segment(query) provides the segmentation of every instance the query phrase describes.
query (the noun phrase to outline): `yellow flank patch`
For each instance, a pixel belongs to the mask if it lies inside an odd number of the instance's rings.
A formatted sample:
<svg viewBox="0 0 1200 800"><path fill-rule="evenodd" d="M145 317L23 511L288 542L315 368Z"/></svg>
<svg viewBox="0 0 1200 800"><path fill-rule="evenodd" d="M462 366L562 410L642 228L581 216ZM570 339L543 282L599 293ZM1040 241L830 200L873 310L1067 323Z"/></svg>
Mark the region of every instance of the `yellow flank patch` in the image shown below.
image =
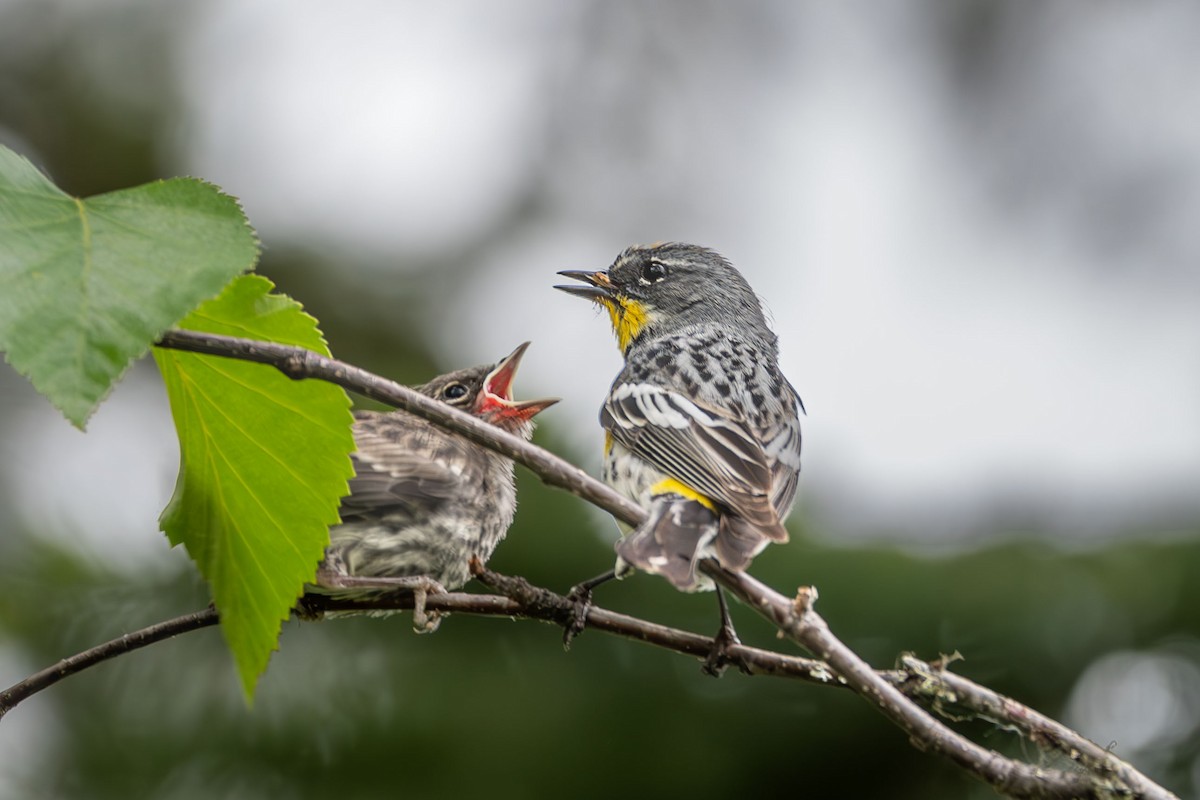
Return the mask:
<svg viewBox="0 0 1200 800"><path fill-rule="evenodd" d="M605 433L604 447L604 451L606 455L610 454L612 450L613 444L613 438L611 432L607 431Z"/></svg>
<svg viewBox="0 0 1200 800"><path fill-rule="evenodd" d="M717 509L714 503L708 498L675 479L671 478L664 478L653 485L650 490L652 495L668 494L673 493L698 502L716 514Z"/></svg>
<svg viewBox="0 0 1200 800"><path fill-rule="evenodd" d="M638 335L648 322L648 310L645 305L637 301L622 297L618 297L614 300L605 302L620 349L624 353L629 347L634 338Z"/></svg>

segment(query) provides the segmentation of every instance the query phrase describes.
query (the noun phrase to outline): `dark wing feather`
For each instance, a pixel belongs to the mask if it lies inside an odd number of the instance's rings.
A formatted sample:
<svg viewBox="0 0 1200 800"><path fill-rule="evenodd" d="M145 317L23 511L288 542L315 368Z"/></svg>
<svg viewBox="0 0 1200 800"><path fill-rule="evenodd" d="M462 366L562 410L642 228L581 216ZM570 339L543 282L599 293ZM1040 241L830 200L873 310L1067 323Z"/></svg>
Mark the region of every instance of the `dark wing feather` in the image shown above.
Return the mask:
<svg viewBox="0 0 1200 800"><path fill-rule="evenodd" d="M601 423L618 442L646 461L734 513L765 529L772 539L786 535L770 502L773 479L772 471L762 447L742 423L711 408L703 408L679 394L650 384L621 384L612 391L601 413Z"/></svg>

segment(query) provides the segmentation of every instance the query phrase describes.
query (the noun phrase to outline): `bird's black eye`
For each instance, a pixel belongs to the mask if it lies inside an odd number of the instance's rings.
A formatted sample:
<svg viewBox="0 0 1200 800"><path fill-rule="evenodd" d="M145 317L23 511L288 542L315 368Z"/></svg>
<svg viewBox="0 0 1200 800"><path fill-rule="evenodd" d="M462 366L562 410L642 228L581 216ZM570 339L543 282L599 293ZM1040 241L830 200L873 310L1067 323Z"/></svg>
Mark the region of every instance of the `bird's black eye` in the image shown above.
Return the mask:
<svg viewBox="0 0 1200 800"><path fill-rule="evenodd" d="M444 387L442 391L442 396L448 400L456 400L464 397L467 393L467 388L462 383L454 382Z"/></svg>
<svg viewBox="0 0 1200 800"><path fill-rule="evenodd" d="M650 260L643 266L641 276L641 281L648 284L656 283L664 279L668 273L667 267L661 262L654 260Z"/></svg>

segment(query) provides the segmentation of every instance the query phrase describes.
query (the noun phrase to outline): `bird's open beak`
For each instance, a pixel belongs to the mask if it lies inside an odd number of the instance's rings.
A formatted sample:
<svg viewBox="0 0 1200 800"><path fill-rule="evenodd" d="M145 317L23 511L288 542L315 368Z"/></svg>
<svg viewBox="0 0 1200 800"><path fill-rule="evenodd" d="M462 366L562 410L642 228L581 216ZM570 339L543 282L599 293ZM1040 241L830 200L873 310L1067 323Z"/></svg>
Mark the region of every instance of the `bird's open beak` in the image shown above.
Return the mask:
<svg viewBox="0 0 1200 800"><path fill-rule="evenodd" d="M512 384L522 357L531 342L525 342L519 346L509 355L500 361L486 377L484 383L484 392L480 401L480 410L497 412L507 416L519 417L527 420L558 402L560 398L549 398L517 402L512 401Z"/></svg>
<svg viewBox="0 0 1200 800"><path fill-rule="evenodd" d="M575 280L581 281L587 285L557 285L553 288L599 303L610 304L615 300L614 288L607 273L603 271L565 270L556 274Z"/></svg>

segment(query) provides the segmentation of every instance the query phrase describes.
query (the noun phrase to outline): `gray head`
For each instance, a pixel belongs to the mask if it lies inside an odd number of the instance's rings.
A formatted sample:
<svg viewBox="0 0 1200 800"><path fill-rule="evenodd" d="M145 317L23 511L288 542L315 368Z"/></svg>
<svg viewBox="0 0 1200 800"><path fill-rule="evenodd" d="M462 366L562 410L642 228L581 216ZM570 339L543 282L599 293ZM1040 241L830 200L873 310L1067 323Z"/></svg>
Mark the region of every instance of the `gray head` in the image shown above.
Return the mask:
<svg viewBox="0 0 1200 800"><path fill-rule="evenodd" d="M515 402L512 396L512 384L521 359L530 342L525 342L509 355L494 365L482 365L459 370L439 376L425 384L415 387L418 392L481 418L497 427L528 437L532 432L532 418L541 411L558 402L558 398L552 398Z"/></svg>
<svg viewBox="0 0 1200 800"><path fill-rule="evenodd" d="M554 287L597 303L609 312L619 345L623 353L638 338L663 334L694 324L712 321L724 321L751 328L773 341L757 296L743 277L728 261L711 249L682 243L667 243L651 245L634 245L622 252L608 270L595 272L570 270L557 273L586 283Z"/></svg>

